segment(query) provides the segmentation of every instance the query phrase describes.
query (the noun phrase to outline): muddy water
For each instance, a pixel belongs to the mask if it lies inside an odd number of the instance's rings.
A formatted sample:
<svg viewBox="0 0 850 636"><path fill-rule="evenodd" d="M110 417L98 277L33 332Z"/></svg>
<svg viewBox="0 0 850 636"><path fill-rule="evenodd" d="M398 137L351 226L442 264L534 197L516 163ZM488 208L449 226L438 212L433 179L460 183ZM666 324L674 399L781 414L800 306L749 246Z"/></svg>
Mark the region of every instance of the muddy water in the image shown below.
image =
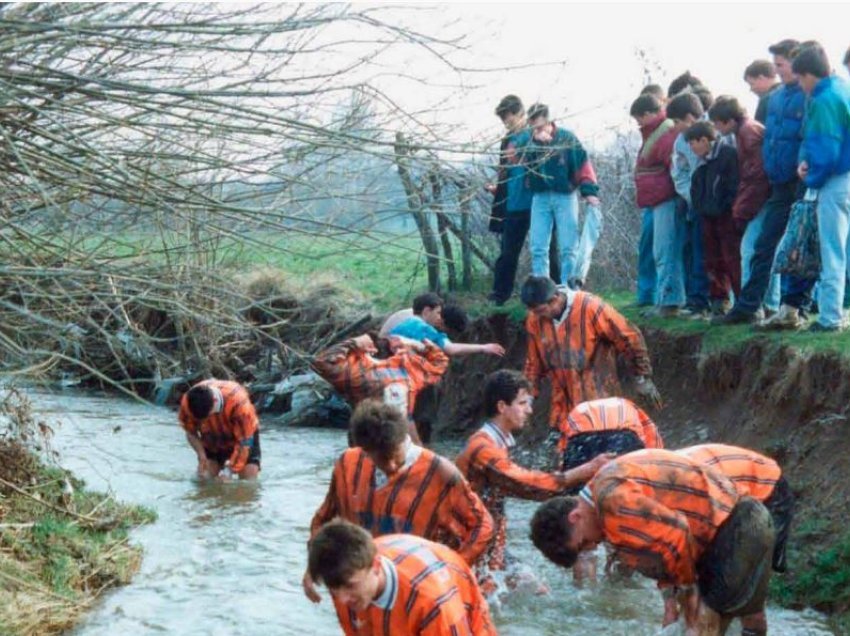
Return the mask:
<svg viewBox="0 0 850 636"><path fill-rule="evenodd" d="M333 458L346 447L344 435L338 431L276 428L271 421L263 422L263 471L259 484L200 485L193 478L195 463L171 411L110 397L33 393L35 408L49 420L61 420L54 444L64 464L96 488L112 490L118 498L150 506L159 513L159 521L136 532L134 538L146 549L142 568L131 585L108 594L74 634L80 636L171 634L182 636L234 636L339 635L331 604L311 605L301 594L300 581L305 562L305 543L310 516L323 498ZM638 636L658 634L661 600L650 581L601 586L593 591L573 589L569 577L544 561L527 540L527 523L535 505L516 502L510 506L511 529L510 546L519 558L548 582L553 594L546 596L516 593L494 612L502 636L593 634ZM772 635L832 635L820 615L772 610L770 616Z"/></svg>

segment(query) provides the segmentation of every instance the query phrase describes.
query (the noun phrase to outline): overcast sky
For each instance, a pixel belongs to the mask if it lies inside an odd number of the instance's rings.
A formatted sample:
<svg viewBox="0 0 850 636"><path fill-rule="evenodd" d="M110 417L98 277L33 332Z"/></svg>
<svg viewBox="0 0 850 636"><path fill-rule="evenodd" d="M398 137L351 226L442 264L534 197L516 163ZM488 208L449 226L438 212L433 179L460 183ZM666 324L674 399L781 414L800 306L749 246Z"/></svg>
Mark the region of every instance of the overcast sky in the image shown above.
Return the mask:
<svg viewBox="0 0 850 636"><path fill-rule="evenodd" d="M679 2L667 4L596 3L590 4L415 4L426 9L419 20L423 30L434 24L444 34L467 33L467 50L454 58L465 66L490 68L542 64L534 69L456 75L420 51L408 51L402 64L430 77L431 81L446 85L467 84L460 90L411 90L402 82L388 82L388 90L413 111L438 94L443 102L436 119L456 125L462 137L483 139L499 133L499 122L491 113L501 96L515 92L528 104L540 100L589 143L596 146L611 141L610 129L629 130L628 107L648 78L664 86L685 69L700 77L715 95L734 94L752 111L756 102L742 78L744 68L755 58L769 58L767 46L788 36L799 40L816 39L825 46L840 76L847 78L847 70L840 64L850 41L850 2L839 4L782 3L732 4Z"/></svg>

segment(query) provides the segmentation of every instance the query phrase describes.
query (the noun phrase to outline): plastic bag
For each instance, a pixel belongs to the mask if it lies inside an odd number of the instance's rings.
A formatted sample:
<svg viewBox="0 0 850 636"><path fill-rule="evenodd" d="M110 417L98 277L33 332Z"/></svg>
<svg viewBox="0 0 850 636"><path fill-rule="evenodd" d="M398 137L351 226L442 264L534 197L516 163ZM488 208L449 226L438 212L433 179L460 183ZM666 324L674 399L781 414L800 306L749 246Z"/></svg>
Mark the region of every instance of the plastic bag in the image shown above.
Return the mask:
<svg viewBox="0 0 850 636"><path fill-rule="evenodd" d="M775 272L792 275L804 279L817 279L821 272L821 259L818 232L816 196L809 190L805 198L794 203L791 210L787 227L784 235L777 249L775 261Z"/></svg>

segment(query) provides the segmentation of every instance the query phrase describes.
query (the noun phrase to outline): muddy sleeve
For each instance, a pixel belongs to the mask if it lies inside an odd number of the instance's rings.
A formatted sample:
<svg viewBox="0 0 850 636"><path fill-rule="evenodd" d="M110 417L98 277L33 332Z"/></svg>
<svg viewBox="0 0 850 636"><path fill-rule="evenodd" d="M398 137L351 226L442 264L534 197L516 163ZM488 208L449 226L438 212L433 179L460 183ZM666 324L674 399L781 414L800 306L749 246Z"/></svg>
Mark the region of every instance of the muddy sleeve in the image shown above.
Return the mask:
<svg viewBox="0 0 850 636"><path fill-rule="evenodd" d="M231 470L232 473L240 473L245 467L254 442L254 435L258 428L258 419L253 404L247 403L240 408L238 412L233 415L231 422L233 433L235 440L235 446L230 458Z"/></svg>
<svg viewBox="0 0 850 636"><path fill-rule="evenodd" d="M423 373L423 383L426 385L435 384L447 370L449 363L449 357L440 347L435 344L427 345L423 355L417 356L421 362L421 366Z"/></svg>
<svg viewBox="0 0 850 636"><path fill-rule="evenodd" d="M536 332L531 326L530 320L526 322L527 340L527 352L524 370L524 374L531 384L535 397L539 392L539 383L543 374L543 367L541 353L539 349L538 337Z"/></svg>
<svg viewBox="0 0 850 636"><path fill-rule="evenodd" d="M660 582L678 585L689 585L696 581L695 565L691 557L694 540L685 516L667 507L644 494L640 487L628 480L608 490L605 495L597 500L597 507L602 519L605 539L614 549L619 560L648 577Z"/></svg>
<svg viewBox="0 0 850 636"><path fill-rule="evenodd" d="M451 469L456 473L452 478L451 491L447 508L448 514L447 520L448 524L447 530L449 534L458 538L460 542L457 552L472 566L487 548L494 535L494 524L491 516L478 496L456 468L451 464Z"/></svg>
<svg viewBox="0 0 850 636"><path fill-rule="evenodd" d="M178 422L185 431L189 433L196 434L197 432L197 423L189 412L187 403L185 396L182 400L178 414Z"/></svg>
<svg viewBox="0 0 850 636"><path fill-rule="evenodd" d="M613 344L616 349L629 360L635 374L639 376L649 376L653 373L647 347L641 332L617 311L605 303L601 302L593 317L597 329L604 338Z"/></svg>
<svg viewBox="0 0 850 636"><path fill-rule="evenodd" d="M656 426L650 417L641 409L637 408L639 421L643 431L646 448L664 448L662 437L658 431Z"/></svg>
<svg viewBox="0 0 850 636"><path fill-rule="evenodd" d="M342 381L350 362L349 357L358 351L356 343L353 339L349 339L332 346L316 355L311 364L314 371L336 388Z"/></svg>
<svg viewBox="0 0 850 636"><path fill-rule="evenodd" d="M523 468L512 461L503 450L485 446L473 452L472 460L487 477L487 481L495 485L507 494L514 497L531 500L545 500L557 494L562 490L557 479L552 474L540 471Z"/></svg>
<svg viewBox="0 0 850 636"><path fill-rule="evenodd" d="M336 517L340 515L341 511L339 503L339 499L337 490L338 486L338 475L341 470L341 460L337 460L335 464L328 490L324 500L313 516L310 525L310 540L317 534L321 527Z"/></svg>

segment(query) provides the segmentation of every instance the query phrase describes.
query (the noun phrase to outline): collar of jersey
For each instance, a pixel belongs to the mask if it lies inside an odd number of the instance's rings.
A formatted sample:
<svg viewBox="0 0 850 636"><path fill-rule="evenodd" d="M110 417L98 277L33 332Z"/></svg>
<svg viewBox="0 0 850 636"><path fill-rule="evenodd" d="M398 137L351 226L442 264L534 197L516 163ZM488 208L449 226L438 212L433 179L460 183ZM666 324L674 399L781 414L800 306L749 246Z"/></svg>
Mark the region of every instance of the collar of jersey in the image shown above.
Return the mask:
<svg viewBox="0 0 850 636"><path fill-rule="evenodd" d="M482 430L496 443L505 448L511 448L515 446L515 440L512 434L508 433L507 435L495 424L492 422L487 422L483 425Z"/></svg>
<svg viewBox="0 0 850 636"><path fill-rule="evenodd" d="M385 584L384 589L380 595L371 604L385 611L392 610L396 601L398 594L398 574L394 563L389 559L381 554L381 566L385 575Z"/></svg>

